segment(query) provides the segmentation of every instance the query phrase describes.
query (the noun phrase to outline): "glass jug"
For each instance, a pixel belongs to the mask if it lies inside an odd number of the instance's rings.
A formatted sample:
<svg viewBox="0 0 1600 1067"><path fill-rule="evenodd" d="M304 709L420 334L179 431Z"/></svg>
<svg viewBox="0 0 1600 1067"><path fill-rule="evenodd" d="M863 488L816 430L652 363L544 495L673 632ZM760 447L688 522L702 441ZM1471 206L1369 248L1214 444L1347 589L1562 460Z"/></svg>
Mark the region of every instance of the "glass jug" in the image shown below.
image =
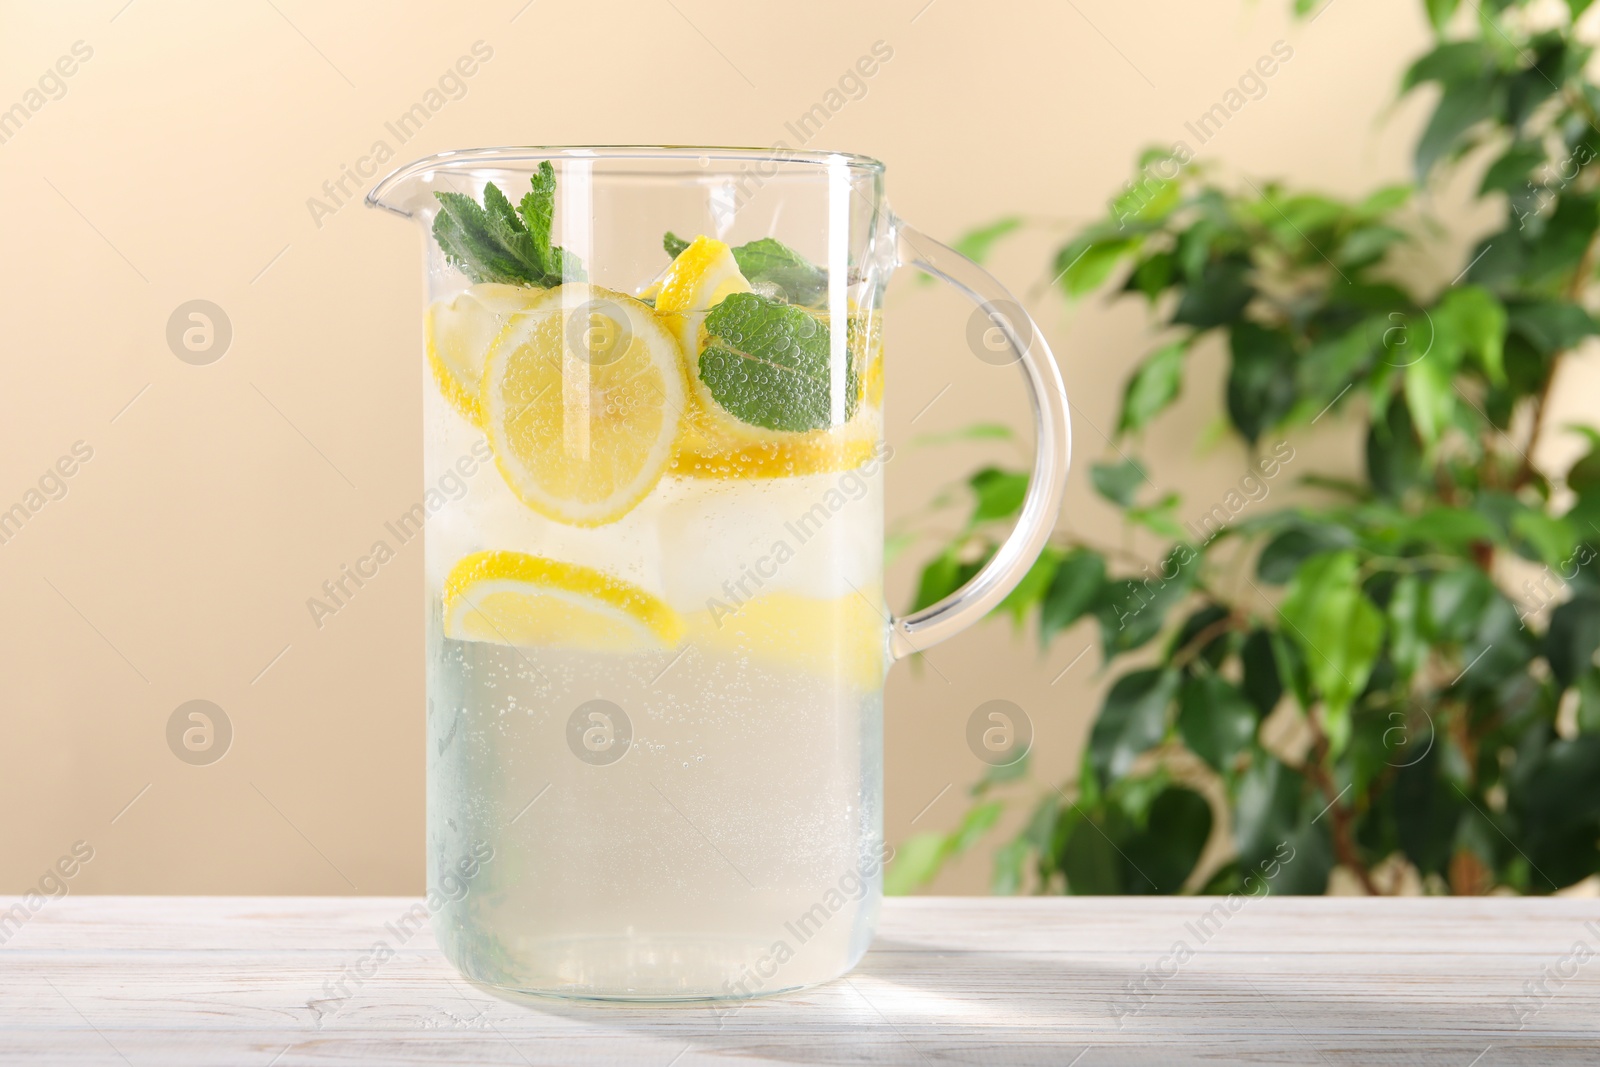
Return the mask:
<svg viewBox="0 0 1600 1067"><path fill-rule="evenodd" d="M966 628L997 604L1029 568L1056 522L1069 458L1067 403L1059 374L1038 330L990 274L890 214L880 162L843 153L681 148L508 148L441 153L394 171L366 199L425 229L425 502L401 522L409 539L425 526L429 905L441 949L467 978L508 990L586 998L657 1000L739 998L812 986L846 973L868 948L880 906L882 870L882 690L888 664ZM952 284L979 305L968 340L987 363L1017 362L1033 405L1037 451L1025 504L1010 540L962 590L919 613L895 619L884 606L882 478L893 451L884 439L881 296L890 271L905 262Z"/></svg>

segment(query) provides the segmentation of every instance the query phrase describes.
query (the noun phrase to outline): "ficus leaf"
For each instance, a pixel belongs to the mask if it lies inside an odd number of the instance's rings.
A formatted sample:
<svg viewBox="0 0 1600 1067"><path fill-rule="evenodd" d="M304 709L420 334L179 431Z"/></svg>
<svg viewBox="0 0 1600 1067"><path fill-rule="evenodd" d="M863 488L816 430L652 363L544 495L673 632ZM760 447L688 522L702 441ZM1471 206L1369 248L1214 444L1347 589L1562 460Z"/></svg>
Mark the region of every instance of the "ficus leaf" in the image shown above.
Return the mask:
<svg viewBox="0 0 1600 1067"><path fill-rule="evenodd" d="M1402 79L1401 90L1405 92L1421 84L1432 81L1450 84L1479 78L1492 60L1492 56L1480 41L1463 40L1443 43L1413 62ZM1438 0L1428 0L1431 9L1445 6ZM1449 7L1453 10L1455 4L1450 2Z"/></svg>
<svg viewBox="0 0 1600 1067"><path fill-rule="evenodd" d="M1283 688L1271 634L1267 630L1256 629L1247 636L1240 650L1241 681L1240 690L1254 707L1258 715L1264 717L1272 713L1282 696Z"/></svg>
<svg viewBox="0 0 1600 1067"><path fill-rule="evenodd" d="M1079 297L1098 288L1107 280L1123 257L1136 249L1138 243L1133 239L1111 239L1069 244L1062 249L1056 261L1058 283L1069 297Z"/></svg>
<svg viewBox="0 0 1600 1067"><path fill-rule="evenodd" d="M1352 704L1365 686L1384 639L1384 617L1365 595L1359 584L1360 559L1354 551L1343 550L1308 558L1290 584L1280 610L1289 634L1302 646L1313 684L1321 694L1330 747L1337 755L1348 741L1349 712Z"/></svg>
<svg viewBox="0 0 1600 1067"><path fill-rule="evenodd" d="M1105 581L1105 563L1098 554L1087 549L1077 549L1062 558L1054 573L1041 605L1039 626L1041 644L1047 645L1054 635L1088 613L1100 595Z"/></svg>
<svg viewBox="0 0 1600 1067"><path fill-rule="evenodd" d="M1064 820L1065 833L1059 864L1066 881L1066 892L1075 895L1119 895L1129 892L1127 867L1118 843L1125 840L1132 830L1129 820L1118 810L1114 808L1107 812Z"/></svg>
<svg viewBox="0 0 1600 1067"><path fill-rule="evenodd" d="M1178 730L1188 748L1219 772L1229 772L1235 756L1253 741L1259 721L1255 710L1232 684L1213 673L1188 679L1183 685L1178 723Z"/></svg>
<svg viewBox="0 0 1600 1067"><path fill-rule="evenodd" d="M1490 382L1499 385L1505 382L1504 345L1508 322L1506 310L1494 296L1480 286L1469 285L1452 288L1442 299L1435 313L1435 321L1455 333L1457 339L1465 349L1476 357Z"/></svg>
<svg viewBox="0 0 1600 1067"><path fill-rule="evenodd" d="M1092 764L1103 786L1126 775L1140 755L1161 741L1166 732L1168 711L1178 691L1181 676L1171 669L1143 669L1123 676L1110 688L1090 734L1088 750Z"/></svg>
<svg viewBox="0 0 1600 1067"><path fill-rule="evenodd" d="M999 423L977 423L952 430L918 436L911 441L912 445L918 447L981 440L1010 440L1015 436L1010 427Z"/></svg>
<svg viewBox="0 0 1600 1067"><path fill-rule="evenodd" d="M1446 30L1451 19L1459 6L1460 0L1425 0L1429 19L1436 33L1442 35Z"/></svg>
<svg viewBox="0 0 1600 1067"><path fill-rule="evenodd" d="M1119 654L1141 647L1154 639L1164 626L1167 613L1187 596L1194 582L1198 554L1186 545L1179 544L1157 568L1150 568L1144 577L1113 580L1103 583L1094 610L1100 624L1103 651L1106 663Z"/></svg>
<svg viewBox="0 0 1600 1067"><path fill-rule="evenodd" d="M1242 864L1253 865L1274 854L1279 844L1291 834L1299 821L1303 781L1300 775L1263 749L1254 748L1250 764L1231 789L1233 804L1233 834Z"/></svg>
<svg viewBox="0 0 1600 1067"><path fill-rule="evenodd" d="M894 860L883 874L883 892L890 896L907 895L934 879L951 853L950 838L943 833L926 832L913 835L902 841L896 850Z"/></svg>
<svg viewBox="0 0 1600 1067"><path fill-rule="evenodd" d="M1512 301L1507 303L1509 329L1527 340L1537 352L1547 355L1565 351L1573 347L1586 337L1600 333L1600 328L1583 307L1564 301L1537 300L1533 301Z"/></svg>
<svg viewBox="0 0 1600 1067"><path fill-rule="evenodd" d="M1387 608L1390 639L1390 656L1402 678L1410 678L1425 664L1430 649L1423 631L1423 589L1421 581L1416 575L1408 574L1400 577L1391 592Z"/></svg>
<svg viewBox="0 0 1600 1067"><path fill-rule="evenodd" d="M1427 582L1423 622L1425 634L1436 643L1460 643L1471 634L1493 591L1492 585L1482 572L1471 566L1462 566L1430 576Z"/></svg>
<svg viewBox="0 0 1600 1067"><path fill-rule="evenodd" d="M952 854L959 855L967 850L995 825L1004 810L1004 803L1000 801L990 801L976 805L967 812L952 838L951 845Z"/></svg>
<svg viewBox="0 0 1600 1067"><path fill-rule="evenodd" d="M1015 623L1021 625L1026 613L1039 604L1050 588L1062 558L1062 552L1052 546L1046 545L1019 582L994 610L1011 614Z"/></svg>
<svg viewBox="0 0 1600 1067"><path fill-rule="evenodd" d="M1142 526L1168 541L1176 541L1185 538L1187 531L1178 521L1176 513L1179 498L1176 493L1168 493L1155 503L1141 506L1129 506L1124 513L1129 522Z"/></svg>
<svg viewBox="0 0 1600 1067"><path fill-rule="evenodd" d="M1463 135L1493 114L1503 92L1497 82L1491 79L1458 79L1446 83L1440 100L1418 144L1415 154L1415 172L1419 183L1425 182L1437 164L1462 150Z"/></svg>
<svg viewBox="0 0 1600 1067"><path fill-rule="evenodd" d="M1009 471L994 467L985 467L970 477L969 484L975 498L974 508L970 521L972 527L982 523L1012 517L1020 510L1028 488L1029 476L1026 472Z"/></svg>
<svg viewBox="0 0 1600 1067"><path fill-rule="evenodd" d="M1159 348L1145 359L1126 386L1118 426L1118 434L1138 432L1180 395L1188 351L1188 341L1179 341Z"/></svg>
<svg viewBox="0 0 1600 1067"><path fill-rule="evenodd" d="M1277 424L1292 408L1295 397L1296 354L1291 339L1282 333L1245 321L1234 324L1230 336L1231 361L1226 394L1228 411L1234 425L1247 441L1255 442L1266 429Z"/></svg>
<svg viewBox="0 0 1600 1067"><path fill-rule="evenodd" d="M1452 422L1456 404L1456 398L1450 366L1441 358L1423 358L1405 369L1404 391L1408 409L1425 452L1430 452L1439 442L1445 430Z"/></svg>
<svg viewBox="0 0 1600 1067"><path fill-rule="evenodd" d="M1422 463L1422 454L1408 407L1403 404L1392 404L1380 416L1376 416L1368 433L1366 449L1366 470L1375 490L1389 500L1399 500L1411 489L1423 482L1426 476Z"/></svg>
<svg viewBox="0 0 1600 1067"><path fill-rule="evenodd" d="M1565 518L1552 516L1539 509L1523 506L1512 517L1512 532L1515 539L1531 558L1555 568L1560 568L1573 554L1579 539L1577 531Z"/></svg>
<svg viewBox="0 0 1600 1067"><path fill-rule="evenodd" d="M1257 575L1264 581L1277 585L1285 584L1291 580L1305 560L1314 555L1334 549L1352 547L1356 539L1349 529L1336 523L1300 522L1286 528L1266 544L1257 560Z"/></svg>
<svg viewBox="0 0 1600 1067"><path fill-rule="evenodd" d="M952 243L951 247L976 262L983 262L998 241L1024 226L1024 220L1016 216L1008 216L963 234Z"/></svg>
<svg viewBox="0 0 1600 1067"><path fill-rule="evenodd" d="M1241 314L1255 294L1250 279L1252 264L1244 255L1231 255L1206 262L1198 271L1198 276L1186 286L1172 319L1173 325L1186 325L1198 330L1205 330L1231 323Z"/></svg>
<svg viewBox="0 0 1600 1067"><path fill-rule="evenodd" d="M1591 669L1595 652L1600 646L1600 595L1585 591L1556 608L1552 614L1544 642L1544 652L1553 673L1562 686L1570 686Z"/></svg>
<svg viewBox="0 0 1600 1067"><path fill-rule="evenodd" d="M1097 463L1091 466L1091 478L1096 489L1104 498L1124 508L1131 507L1139 489L1150 480L1140 463L1125 456L1119 463Z"/></svg>
<svg viewBox="0 0 1600 1067"><path fill-rule="evenodd" d="M1130 274L1125 287L1126 291L1142 293L1152 306L1173 283L1177 267L1176 257L1169 251L1159 251L1150 254L1139 260Z"/></svg>
<svg viewBox="0 0 1600 1067"><path fill-rule="evenodd" d="M1125 876L1126 892L1133 894L1172 894L1180 891L1198 862L1211 836L1213 817L1210 804L1199 792L1180 786L1171 786L1161 790L1149 804L1142 828L1125 838L1121 847L1126 865L1132 869L1130 876Z"/></svg>
<svg viewBox="0 0 1600 1067"><path fill-rule="evenodd" d="M1527 194L1532 172L1547 160L1547 153L1543 146L1518 142L1510 146L1486 171L1479 189L1480 197L1495 191L1518 195Z"/></svg>
<svg viewBox="0 0 1600 1067"><path fill-rule="evenodd" d="M1412 200L1415 191L1412 186L1405 184L1396 184L1382 187L1366 197L1356 208L1356 214L1363 219L1377 219L1387 216Z"/></svg>
<svg viewBox="0 0 1600 1067"><path fill-rule="evenodd" d="M936 603L955 591L977 574L992 553L992 548L977 559L966 560L952 547L939 554L924 567L920 574L917 592L913 602L912 610L917 611Z"/></svg>

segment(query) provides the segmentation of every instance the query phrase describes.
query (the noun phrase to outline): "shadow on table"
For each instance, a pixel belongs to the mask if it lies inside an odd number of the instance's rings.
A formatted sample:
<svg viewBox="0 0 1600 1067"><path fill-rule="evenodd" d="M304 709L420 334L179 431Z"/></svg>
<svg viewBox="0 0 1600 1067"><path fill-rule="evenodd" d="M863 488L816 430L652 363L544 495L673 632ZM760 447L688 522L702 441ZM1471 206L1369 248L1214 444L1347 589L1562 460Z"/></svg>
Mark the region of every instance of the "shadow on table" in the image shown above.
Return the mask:
<svg viewBox="0 0 1600 1067"><path fill-rule="evenodd" d="M879 939L861 965L847 976L815 989L745 1002L665 1004L584 1002L510 994L477 986L486 996L578 1023L612 1040L621 1032L683 1045L674 1067L730 1058L813 1064L1045 1064L1086 1067L1120 1064L1338 1064L1476 1067L1600 1064L1600 1034L1593 1015L1549 1009L1519 1033L1509 986L1504 1003L1473 1004L1450 998L1421 980L1405 996L1379 993L1357 975L1270 975L1248 969L1262 957L1212 958L1204 972L1196 959L1167 977L1152 972L1160 960L1135 970L1069 952L1038 953L951 951L937 956L947 965L930 974L927 947Z"/></svg>

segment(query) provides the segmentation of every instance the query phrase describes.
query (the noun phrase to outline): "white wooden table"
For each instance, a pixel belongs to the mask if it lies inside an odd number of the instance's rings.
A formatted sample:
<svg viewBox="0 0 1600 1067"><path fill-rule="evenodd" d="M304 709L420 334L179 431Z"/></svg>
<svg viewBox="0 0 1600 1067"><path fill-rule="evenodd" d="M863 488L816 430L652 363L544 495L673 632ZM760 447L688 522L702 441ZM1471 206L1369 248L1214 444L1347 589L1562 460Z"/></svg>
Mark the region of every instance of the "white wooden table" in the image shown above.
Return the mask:
<svg viewBox="0 0 1600 1067"><path fill-rule="evenodd" d="M172 898L73 897L48 901L0 946L0 1064L242 1065L248 1067L348 1064L838 1064L1389 1064L1485 1067L1600 1063L1600 901L1283 898L1245 901L1238 911L1201 922L1216 898L904 899L889 901L874 949L853 975L815 991L753 1003L722 1019L703 1006L647 1007L501 1000L453 974L424 930L340 1002L325 992L413 902L396 898Z"/></svg>

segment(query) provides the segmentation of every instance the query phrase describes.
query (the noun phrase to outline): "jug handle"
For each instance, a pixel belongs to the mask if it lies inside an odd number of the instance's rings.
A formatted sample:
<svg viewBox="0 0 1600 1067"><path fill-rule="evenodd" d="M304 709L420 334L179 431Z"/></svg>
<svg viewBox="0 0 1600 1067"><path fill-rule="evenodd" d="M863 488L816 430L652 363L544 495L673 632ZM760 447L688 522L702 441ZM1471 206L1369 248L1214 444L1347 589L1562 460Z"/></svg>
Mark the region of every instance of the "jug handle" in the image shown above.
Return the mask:
<svg viewBox="0 0 1600 1067"><path fill-rule="evenodd" d="M991 559L966 584L935 604L890 621L889 651L894 660L924 650L955 635L986 616L1026 575L1052 534L1062 503L1071 450L1069 403L1057 365L1039 327L997 278L968 258L896 218L892 220L897 265L910 265L956 288L970 299L991 322L986 338L996 331L1021 371L1033 410L1036 450L1028 487L1015 527Z"/></svg>

